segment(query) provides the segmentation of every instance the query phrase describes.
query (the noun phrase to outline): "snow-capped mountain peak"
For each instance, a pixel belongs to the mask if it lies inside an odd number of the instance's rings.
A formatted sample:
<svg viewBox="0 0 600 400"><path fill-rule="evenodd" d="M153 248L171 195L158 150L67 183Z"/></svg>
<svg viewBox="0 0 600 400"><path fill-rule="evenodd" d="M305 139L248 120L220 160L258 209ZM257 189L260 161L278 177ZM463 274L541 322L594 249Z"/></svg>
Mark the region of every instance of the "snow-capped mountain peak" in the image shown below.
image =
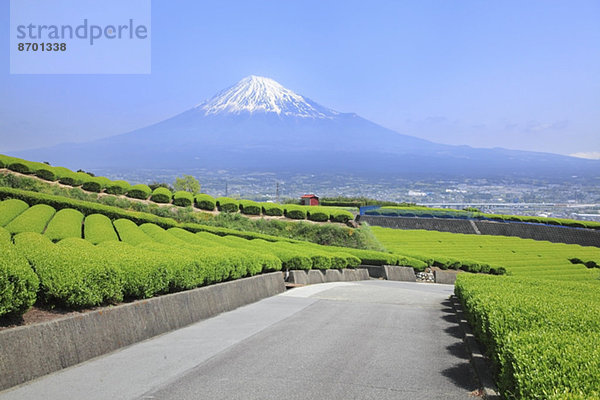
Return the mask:
<svg viewBox="0 0 600 400"><path fill-rule="evenodd" d="M204 111L204 115L255 113L275 113L279 115L309 118L331 118L338 114L337 112L326 108L284 87L277 82L269 78L251 75L241 80L233 86L222 91L210 99L200 104L195 108Z"/></svg>

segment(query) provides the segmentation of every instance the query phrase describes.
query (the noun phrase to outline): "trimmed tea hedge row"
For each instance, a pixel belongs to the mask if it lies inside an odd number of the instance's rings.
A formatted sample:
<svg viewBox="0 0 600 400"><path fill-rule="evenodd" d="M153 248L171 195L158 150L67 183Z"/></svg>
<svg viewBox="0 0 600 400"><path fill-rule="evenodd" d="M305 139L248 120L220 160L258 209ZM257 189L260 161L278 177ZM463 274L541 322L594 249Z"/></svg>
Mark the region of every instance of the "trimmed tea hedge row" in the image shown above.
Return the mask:
<svg viewBox="0 0 600 400"><path fill-rule="evenodd" d="M121 180L116 180L118 181L113 181L108 184L105 188L105 192L108 194L119 195L123 195L127 193L131 188L131 186L128 182Z"/></svg>
<svg viewBox="0 0 600 400"><path fill-rule="evenodd" d="M107 241L118 241L118 237L111 220L103 214L91 214L86 217L84 223L84 238L88 241L94 244L98 244Z"/></svg>
<svg viewBox="0 0 600 400"><path fill-rule="evenodd" d="M27 209L30 207L26 202L16 199L8 199L0 202L0 226L5 226L11 221Z"/></svg>
<svg viewBox="0 0 600 400"><path fill-rule="evenodd" d="M216 199L215 200L216 206L220 212L233 213L238 211L239 209L239 205L238 201L235 200L227 197L220 197Z"/></svg>
<svg viewBox="0 0 600 400"><path fill-rule="evenodd" d="M40 280L40 296L43 301L53 304L59 304L74 308L94 306L99 304L115 302L122 300L122 277L120 272L114 265L107 262L101 258L93 245L85 240L73 238L65 239L58 244L54 244L47 238L39 234L31 232L25 232L14 237L15 245L19 252L27 258L35 270Z"/></svg>
<svg viewBox="0 0 600 400"><path fill-rule="evenodd" d="M27 209L6 225L6 229L12 234L15 234L23 232L33 232L42 233L50 220L54 215L56 211L53 207L43 204L37 204Z"/></svg>
<svg viewBox="0 0 600 400"><path fill-rule="evenodd" d="M496 367L498 375L498 386L504 396L510 399L565 398L597 398L600 394L600 319L600 285L598 281L580 282L540 282L535 279L510 277L498 278L463 274L458 277L455 290L464 307L467 317L477 336L485 345Z"/></svg>
<svg viewBox="0 0 600 400"><path fill-rule="evenodd" d="M170 203L172 199L172 192L168 189L164 187L157 187L152 193L151 197L151 201L153 201L157 203Z"/></svg>
<svg viewBox="0 0 600 400"><path fill-rule="evenodd" d="M126 219L121 218L113 222L114 227L117 231L121 241L135 246L136 245L146 242L150 242L154 240L141 230L133 221Z"/></svg>
<svg viewBox="0 0 600 400"><path fill-rule="evenodd" d="M138 199L146 200L152 193L152 191L149 186L148 186L144 184L138 184L133 186L129 189L127 193L127 197Z"/></svg>
<svg viewBox="0 0 600 400"><path fill-rule="evenodd" d="M209 211L213 211L215 209L216 205L216 201L212 196L205 194L199 194L195 196L195 201L196 207L205 210Z"/></svg>
<svg viewBox="0 0 600 400"><path fill-rule="evenodd" d="M264 215L273 216L283 216L284 211L283 207L276 204L270 203L262 203L262 212Z"/></svg>
<svg viewBox="0 0 600 400"><path fill-rule="evenodd" d="M173 204L177 206L185 207L189 207L193 205L194 203L194 197L192 193L185 191L178 191L174 193L173 198Z"/></svg>
<svg viewBox="0 0 600 400"><path fill-rule="evenodd" d="M248 200L240 200L239 203L239 207L240 211L242 214L251 215L260 215L262 210L262 208L260 204L256 202Z"/></svg>
<svg viewBox="0 0 600 400"><path fill-rule="evenodd" d="M84 215L80 212L76 210L67 208L58 211L50 221L44 233L45 236L54 242L70 237L77 238L82 238L82 230Z"/></svg>
<svg viewBox="0 0 600 400"><path fill-rule="evenodd" d="M26 311L34 304L39 284L38 278L29 264L26 258L17 251L11 241L10 233L6 230L0 227L0 316L9 315L21 315Z"/></svg>

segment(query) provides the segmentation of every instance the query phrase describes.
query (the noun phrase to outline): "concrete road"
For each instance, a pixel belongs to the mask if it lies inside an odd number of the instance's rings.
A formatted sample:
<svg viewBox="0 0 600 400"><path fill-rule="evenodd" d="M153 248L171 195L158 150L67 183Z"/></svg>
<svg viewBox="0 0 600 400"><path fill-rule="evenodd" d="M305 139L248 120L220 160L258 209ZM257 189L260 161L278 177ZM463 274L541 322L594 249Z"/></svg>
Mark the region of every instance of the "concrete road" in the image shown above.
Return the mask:
<svg viewBox="0 0 600 400"><path fill-rule="evenodd" d="M371 399L472 399L469 393L478 387L447 299L453 290L453 286L385 281L364 281L321 284L289 290L285 293L238 309L44 377L25 385L0 393L0 399L90 399Z"/></svg>

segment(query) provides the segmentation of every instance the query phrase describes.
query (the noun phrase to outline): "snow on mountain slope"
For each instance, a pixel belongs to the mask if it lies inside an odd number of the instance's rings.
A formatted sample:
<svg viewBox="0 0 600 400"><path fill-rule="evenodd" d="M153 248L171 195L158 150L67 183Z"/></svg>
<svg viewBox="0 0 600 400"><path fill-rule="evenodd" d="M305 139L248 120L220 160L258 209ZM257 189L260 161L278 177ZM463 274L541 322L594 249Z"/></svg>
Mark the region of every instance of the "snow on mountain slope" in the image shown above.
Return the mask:
<svg viewBox="0 0 600 400"><path fill-rule="evenodd" d="M222 91L210 99L196 106L196 110L203 110L205 115L250 113L260 112L265 113L275 113L279 115L321 119L333 118L340 113L328 109L284 87L272 79L252 75L241 80L233 86Z"/></svg>

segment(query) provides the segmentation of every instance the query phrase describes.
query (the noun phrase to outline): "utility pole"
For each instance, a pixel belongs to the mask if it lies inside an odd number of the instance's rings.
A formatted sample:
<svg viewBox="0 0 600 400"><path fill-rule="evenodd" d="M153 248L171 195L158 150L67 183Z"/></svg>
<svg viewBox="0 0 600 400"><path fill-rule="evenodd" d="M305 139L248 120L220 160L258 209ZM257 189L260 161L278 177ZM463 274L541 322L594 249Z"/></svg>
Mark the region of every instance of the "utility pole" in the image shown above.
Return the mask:
<svg viewBox="0 0 600 400"><path fill-rule="evenodd" d="M225 197L229 196L228 195L228 184L226 181L225 186Z"/></svg>
<svg viewBox="0 0 600 400"><path fill-rule="evenodd" d="M280 203L280 199L279 186L279 182L277 182L276 185L276 203Z"/></svg>

